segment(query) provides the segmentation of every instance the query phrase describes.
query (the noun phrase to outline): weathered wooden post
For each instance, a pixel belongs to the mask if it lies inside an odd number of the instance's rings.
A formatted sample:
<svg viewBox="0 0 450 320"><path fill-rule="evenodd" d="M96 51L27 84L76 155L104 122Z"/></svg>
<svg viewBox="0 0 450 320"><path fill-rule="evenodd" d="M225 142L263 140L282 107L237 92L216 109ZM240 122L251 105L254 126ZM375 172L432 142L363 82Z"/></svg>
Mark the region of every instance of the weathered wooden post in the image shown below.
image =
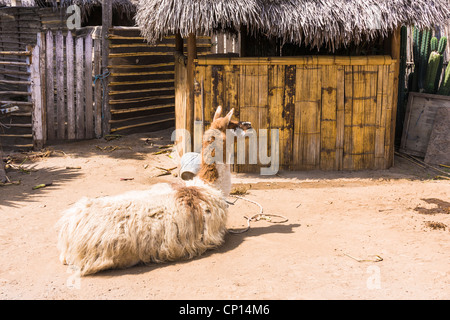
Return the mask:
<svg viewBox="0 0 450 320"><path fill-rule="evenodd" d="M194 59L198 58L197 57L196 42L196 35L192 33L188 35L187 44L187 81L188 85L187 90L188 90L187 99L186 124L186 130L190 133L191 139L191 149L193 146L194 138L194 114L195 106L194 97L194 93L195 85L194 87L195 72Z"/></svg>
<svg viewBox="0 0 450 320"><path fill-rule="evenodd" d="M43 119L43 107L41 82L40 57L40 46L42 46L42 41L40 32L37 35L37 42L36 46L32 47L26 47L31 52L31 56L27 57L27 62L29 63L28 70L30 74L30 84L29 90L31 94L32 108L32 127L33 147L35 150L42 149L44 144Z"/></svg>
<svg viewBox="0 0 450 320"><path fill-rule="evenodd" d="M112 26L112 0L102 0L102 34L101 32L102 39L102 71L104 74L107 70L108 65L109 47L109 39L108 41L109 30ZM102 131L104 136L110 133L110 122L111 116L109 103L108 82L106 78L104 82L103 93L102 109L103 117L103 129Z"/></svg>
<svg viewBox="0 0 450 320"><path fill-rule="evenodd" d="M391 149L389 153L388 163L387 166L388 168L394 165L394 151L396 124L396 120L398 104L398 87L400 66L401 34L401 27L394 30L391 39L391 57L396 60L394 71L394 79L392 103L392 107L391 130L390 145Z"/></svg>
<svg viewBox="0 0 450 320"><path fill-rule="evenodd" d="M5 166L4 162L3 161L3 153L1 146L0 148L0 183L3 183L7 181L6 177Z"/></svg>

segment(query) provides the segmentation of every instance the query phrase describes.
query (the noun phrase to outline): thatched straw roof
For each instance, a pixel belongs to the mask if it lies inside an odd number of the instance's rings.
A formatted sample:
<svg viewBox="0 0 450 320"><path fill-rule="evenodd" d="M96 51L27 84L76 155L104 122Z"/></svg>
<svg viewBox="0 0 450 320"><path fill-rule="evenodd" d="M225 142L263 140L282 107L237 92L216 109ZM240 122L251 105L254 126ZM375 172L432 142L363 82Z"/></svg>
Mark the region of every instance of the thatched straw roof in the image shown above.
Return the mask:
<svg viewBox="0 0 450 320"><path fill-rule="evenodd" d="M324 45L332 49L348 44L352 42L357 44L363 41L369 41L379 36L386 36L391 31L401 25L415 25L419 27L434 27L450 19L450 11L444 0L138 0L136 22L141 29L144 37L150 42L154 42L171 33L180 32L184 38L190 33L210 35L214 30L226 29L239 30L241 26L247 26L250 32L258 31L269 36L281 37L284 41L300 44L307 44L318 47Z"/></svg>
<svg viewBox="0 0 450 320"><path fill-rule="evenodd" d="M75 4L83 8L87 9L91 8L95 6L102 6L102 0L42 0L21 0L21 6L26 7L37 7L42 6L46 3L54 4L52 5L56 6L67 7L73 4ZM122 10L127 11L125 10L132 11L135 9L135 6L132 2L136 0L112 0L113 7ZM4 5L5 6L11 6L11 0L0 0L0 6Z"/></svg>
<svg viewBox="0 0 450 320"><path fill-rule="evenodd" d="M21 6L26 7L30 7L35 6L35 1L33 0L22 0L21 2ZM11 0L0 0L0 7L3 6L11 6Z"/></svg>

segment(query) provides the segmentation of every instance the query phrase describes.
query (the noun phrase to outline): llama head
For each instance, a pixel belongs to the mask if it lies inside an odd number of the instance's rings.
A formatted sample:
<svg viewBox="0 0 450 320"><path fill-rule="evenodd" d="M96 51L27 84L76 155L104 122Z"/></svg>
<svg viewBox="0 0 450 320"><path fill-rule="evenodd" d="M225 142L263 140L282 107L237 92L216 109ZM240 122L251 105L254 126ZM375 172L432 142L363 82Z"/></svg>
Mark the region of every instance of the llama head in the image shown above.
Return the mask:
<svg viewBox="0 0 450 320"><path fill-rule="evenodd" d="M246 131L251 128L250 122L239 122L231 120L234 110L233 108L223 117L221 117L222 112L222 108L220 105L216 110L210 128L203 134L202 155L202 162L198 176L202 180L208 183L215 184L218 188L222 190L225 195L228 195L231 187L231 178L229 166L226 162L226 133L228 129L235 135L245 135Z"/></svg>
<svg viewBox="0 0 450 320"><path fill-rule="evenodd" d="M216 129L224 133L225 133L227 129L231 131L234 135L245 135L246 131L252 128L251 123L249 122L237 121L231 120L234 112L234 108L233 107L225 117L221 117L222 107L218 106L214 115L212 124L211 125L211 129Z"/></svg>

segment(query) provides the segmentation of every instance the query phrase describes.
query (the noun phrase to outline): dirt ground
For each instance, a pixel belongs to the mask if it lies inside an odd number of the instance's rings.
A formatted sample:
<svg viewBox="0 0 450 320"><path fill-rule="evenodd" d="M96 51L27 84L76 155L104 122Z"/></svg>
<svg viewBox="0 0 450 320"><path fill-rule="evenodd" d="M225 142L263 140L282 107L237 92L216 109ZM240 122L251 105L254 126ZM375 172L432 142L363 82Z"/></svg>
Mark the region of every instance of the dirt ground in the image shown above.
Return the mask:
<svg viewBox="0 0 450 320"><path fill-rule="evenodd" d="M24 162L21 167L27 171L9 168L8 175L12 181L21 180L21 184L0 187L0 299L332 299L450 299L450 180L432 180L437 173L420 168L397 156L394 168L382 171L344 172L281 172L273 177L245 174L233 174L233 183L249 188L246 198L262 204L265 213L285 216L289 220L280 224L263 220L251 222L251 227L247 232L227 235L224 245L195 259L173 263L134 266L130 269L105 271L96 275L79 278L70 267L60 264L58 257L55 224L65 208L84 196L95 197L118 194L130 190L141 190L159 182L180 180L172 175L158 176L162 171L155 167L171 168L177 165L165 154L154 155L161 146L169 144L170 130L152 133L131 135L110 141L102 139L50 146L54 150L51 155ZM229 207L229 228L243 228L247 225L244 216L259 213L259 206L240 199L229 198L236 203ZM44 183L53 184L33 191L32 187Z"/></svg>

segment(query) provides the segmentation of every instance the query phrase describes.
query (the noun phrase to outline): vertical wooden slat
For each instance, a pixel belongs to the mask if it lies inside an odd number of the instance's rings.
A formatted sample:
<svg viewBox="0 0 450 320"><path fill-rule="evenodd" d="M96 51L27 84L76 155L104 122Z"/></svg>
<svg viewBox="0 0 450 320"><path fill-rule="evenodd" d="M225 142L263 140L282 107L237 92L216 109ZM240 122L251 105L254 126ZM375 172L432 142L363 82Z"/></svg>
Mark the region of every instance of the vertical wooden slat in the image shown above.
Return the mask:
<svg viewBox="0 0 450 320"><path fill-rule="evenodd" d="M193 152L199 152L201 151L203 131L203 121L204 95L204 91L202 88L202 81L204 85L205 71L206 67L195 65L195 74L194 79L195 79L194 102L194 137L193 135L194 143L194 147ZM201 126L198 124L202 124Z"/></svg>
<svg viewBox="0 0 450 320"><path fill-rule="evenodd" d="M95 137L100 138L102 134L102 81L99 79L95 81L94 96L94 102L95 110L94 108L95 126ZM98 35L100 29L96 27L94 35L95 36L94 41L94 75L101 75L101 40L99 34Z"/></svg>
<svg viewBox="0 0 450 320"><path fill-rule="evenodd" d="M32 111L32 129L33 145L34 149L41 149L44 143L42 110L43 108L41 92L41 82L39 64L40 66L40 51L39 47L40 43L40 34L38 33L37 45L33 47L32 52L31 61L27 56L27 62L32 64L27 67L30 74L30 79L31 87L29 91L31 92L31 98L33 106ZM2 161L1 157L0 161Z"/></svg>
<svg viewBox="0 0 450 320"><path fill-rule="evenodd" d="M195 109L194 100L194 67L195 69L194 61L197 57L196 42L196 35L192 33L188 35L187 46L188 53L187 60L187 95L186 118L186 129L190 134L192 139L193 136L194 116L194 107ZM193 144L193 138L190 143Z"/></svg>
<svg viewBox="0 0 450 320"><path fill-rule="evenodd" d="M322 86L321 91L322 100L321 111L321 131L320 135L321 139L320 148L320 168L323 170L336 170L336 134L337 136L336 127L336 116L337 88L337 76L336 74L337 70L335 65L321 67Z"/></svg>
<svg viewBox="0 0 450 320"><path fill-rule="evenodd" d="M268 84L269 80L268 67L267 65L260 65L258 68L258 78L257 82L258 90L257 105L256 122L258 130L254 133L259 136L254 141L258 141L258 148L251 151L259 154L257 156L258 164L253 170L257 171L259 167L263 166L259 157L260 149L267 147L261 144L260 135L261 129L269 129L269 109L268 105L269 95L269 89ZM265 154L269 156L271 155L270 134L270 130L268 130L268 136L267 149ZM293 105L293 96L289 106L290 110ZM267 164L264 164L264 167L267 167ZM291 90L292 86L288 89ZM271 156L276 156L275 154Z"/></svg>
<svg viewBox="0 0 450 320"><path fill-rule="evenodd" d="M47 140L47 128L46 93L46 78L47 72L45 72L46 68L46 54L45 35L44 31L37 34L37 42L36 44L39 48L39 63L41 90L42 117L42 121L43 143L45 144Z"/></svg>
<svg viewBox="0 0 450 320"><path fill-rule="evenodd" d="M212 72L211 77L211 94L212 102L211 100L212 105L211 114L215 114L214 113L216 109L220 104L223 108L224 106L224 70L224 66L214 65L211 71ZM224 108L224 113L226 111Z"/></svg>
<svg viewBox="0 0 450 320"><path fill-rule="evenodd" d="M241 69L239 88L240 109L239 110L241 121L248 121L254 124L253 128L256 135L258 131L258 112L259 90L259 66L244 66L246 67ZM239 161L239 153L236 161L241 162L245 162L245 164L237 165L237 172L255 172L258 170L257 159L257 149L250 149L251 145L249 142L250 138L245 138L245 160L243 159Z"/></svg>
<svg viewBox="0 0 450 320"><path fill-rule="evenodd" d="M223 72L224 86L226 89L223 94L223 101L225 110L230 110L234 108L234 113L233 118L240 120L239 90L240 82L239 83L240 70L239 66L233 65L226 65ZM232 159L228 159L233 162L233 171L238 171L239 169L237 165L236 142L235 144L234 142L232 147L234 152L234 156Z"/></svg>
<svg viewBox="0 0 450 320"><path fill-rule="evenodd" d="M391 45L391 57L396 60L392 65L393 71L393 86L394 86L392 95L393 99L392 106L391 127L392 129L391 133L390 142L391 149L389 155L388 165L393 167L394 163L394 154L395 132L396 117L397 115L398 95L399 73L400 66L401 34L401 27L398 27L393 33Z"/></svg>
<svg viewBox="0 0 450 320"><path fill-rule="evenodd" d="M295 146L294 152L302 154L297 156L298 160L302 161L296 165L298 169L318 169L320 162L320 124L321 112L320 108L321 104L321 68L313 58L312 61L303 67L297 67L296 86L296 120L301 122L295 126L299 132L300 137L294 140L300 140L300 146Z"/></svg>
<svg viewBox="0 0 450 320"><path fill-rule="evenodd" d="M46 81L46 98L47 120L47 135L49 140L54 140L56 137L55 119L54 96L54 69L53 54L54 50L53 39L53 34L51 30L48 30L46 34L46 75L47 73Z"/></svg>
<svg viewBox="0 0 450 320"><path fill-rule="evenodd" d="M344 96L344 131L343 170L349 170L353 169L352 142L353 129L352 125L353 111L353 66L344 66L344 89L345 87Z"/></svg>
<svg viewBox="0 0 450 320"><path fill-rule="evenodd" d="M109 38L108 40L109 30L112 25L113 12L112 7L112 0L106 0L102 2L102 27L101 31L102 47L102 73L104 73L108 70L109 60ZM109 91L108 78L106 78L104 82L103 88L102 111L102 131L103 135L109 134L111 129L110 123L111 117L111 112L109 102Z"/></svg>
<svg viewBox="0 0 450 320"><path fill-rule="evenodd" d="M295 116L293 134L294 134L293 147L293 161L292 165L293 169L298 170L302 168L303 160L303 151L304 135L302 134L303 128L302 124L303 112L303 93L299 90L303 90L304 83L303 80L306 75L305 66L303 65L296 65L296 89L295 112ZM272 108L272 104L269 102L269 108ZM270 117L270 123L272 120Z"/></svg>
<svg viewBox="0 0 450 320"><path fill-rule="evenodd" d="M93 102L92 71L92 36L90 33L86 35L84 53L85 51L85 106L86 128L86 138L91 139L89 138L94 138L94 119Z"/></svg>
<svg viewBox="0 0 450 320"><path fill-rule="evenodd" d="M375 158L374 169L384 169L386 162L384 156L385 123L386 112L385 108L387 103L387 96L388 74L386 66L378 66L378 72L377 95L376 113L375 124L375 139L374 146Z"/></svg>
<svg viewBox="0 0 450 320"><path fill-rule="evenodd" d="M364 139L364 100L366 99L365 90L365 66L353 66L353 105L352 128L352 169L358 170L363 168L363 161Z"/></svg>
<svg viewBox="0 0 450 320"><path fill-rule="evenodd" d="M364 101L364 143L363 152L364 168L369 169L374 168L375 160L375 130L377 98L377 66L367 66L366 69L367 70L365 79L366 93L366 98Z"/></svg>
<svg viewBox="0 0 450 320"><path fill-rule="evenodd" d="M207 65L205 71L205 75L203 91L204 91L204 106L205 110L204 113L205 129L206 131L209 127L208 122L209 124L212 120L213 113L215 110L215 108L213 112L212 97L212 65Z"/></svg>
<svg viewBox="0 0 450 320"><path fill-rule="evenodd" d="M76 69L76 139L85 139L85 113L84 104L85 106L84 97L85 92L84 87L84 71L83 38L78 36L75 41L75 47Z"/></svg>
<svg viewBox="0 0 450 320"><path fill-rule="evenodd" d="M394 64L388 66L388 88L387 101L385 109L386 113L385 124L384 123L385 129L385 156L386 166L389 167L392 165L393 157L393 148L392 144L393 140L393 132L394 128L392 122L393 124L393 108L394 110L393 104L398 102L394 98L393 91L397 89L394 88L395 68Z"/></svg>
<svg viewBox="0 0 450 320"><path fill-rule="evenodd" d="M342 170L343 168L344 140L345 133L344 135L345 115L344 117L345 111L345 68L342 66L338 66L337 71L336 86L337 84L336 93L336 151L335 166L337 170Z"/></svg>
<svg viewBox="0 0 450 320"><path fill-rule="evenodd" d="M74 69L74 46L72 32L68 31L66 38L66 74L67 110L67 135L69 140L74 140L76 137L76 119L75 102L74 95L75 89L74 76L75 78Z"/></svg>
<svg viewBox="0 0 450 320"><path fill-rule="evenodd" d="M270 65L268 68L268 99L269 129L277 129L279 132L280 166L284 167L288 162L290 157L287 151L289 150L288 146L288 136L285 131L286 131L283 106L284 102L285 88L285 82L286 78L285 71L285 66L281 65ZM289 90L292 91L292 87L290 86Z"/></svg>
<svg viewBox="0 0 450 320"><path fill-rule="evenodd" d="M292 169L293 155L292 151L293 149L293 134L295 114L296 80L296 65L286 65L284 69L284 94L282 106L282 111L281 115L284 120L284 124L280 133L280 162L283 168L288 169Z"/></svg>
<svg viewBox="0 0 450 320"><path fill-rule="evenodd" d="M187 97L187 69L185 65L185 57L177 51L175 54L175 126L176 130L175 144L178 144L180 155L191 150L185 139L184 144L182 140L186 138L182 132L186 129L186 119Z"/></svg>
<svg viewBox="0 0 450 320"><path fill-rule="evenodd" d="M65 139L65 120L66 114L65 95L64 72L64 44L63 35L61 29L55 33L55 62L56 68L55 72L56 88L56 102L57 124L57 139Z"/></svg>

